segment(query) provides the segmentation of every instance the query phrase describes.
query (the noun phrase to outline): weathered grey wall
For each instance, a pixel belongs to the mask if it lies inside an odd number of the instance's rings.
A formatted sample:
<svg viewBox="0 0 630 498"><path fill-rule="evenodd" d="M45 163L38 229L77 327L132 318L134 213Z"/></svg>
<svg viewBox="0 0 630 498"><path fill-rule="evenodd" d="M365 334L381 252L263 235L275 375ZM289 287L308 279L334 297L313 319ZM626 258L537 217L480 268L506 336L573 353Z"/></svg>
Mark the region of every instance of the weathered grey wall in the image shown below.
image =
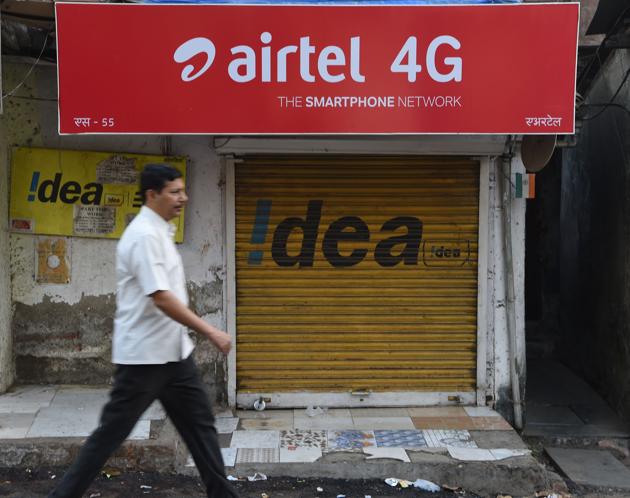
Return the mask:
<svg viewBox="0 0 630 498"><path fill-rule="evenodd" d="M630 161L630 121L628 113L619 108L609 108L599 117L585 122L579 137L578 148L565 150L562 176L560 253L561 275L561 319L563 338L561 351L567 364L584 374L587 380L597 388L618 411L630 416ZM621 82L630 63L627 51L618 50L606 65L587 100L591 103L607 103ZM615 101L628 106L630 91L627 83ZM591 116L602 108L595 107L588 109Z"/></svg>
<svg viewBox="0 0 630 498"><path fill-rule="evenodd" d="M9 265L9 236L7 223L8 203L8 184L9 174L6 161L7 153L7 130L2 119L0 121L0 393L4 392L13 383L14 375L13 348L11 325L11 315Z"/></svg>
<svg viewBox="0 0 630 498"><path fill-rule="evenodd" d="M491 296L487 302L492 303L488 329L493 339L488 357L493 362L493 372L489 377L494 380L493 393L496 408L507 420L514 421L514 410L510 366L509 322L507 300L504 239L505 227L502 214L505 202L498 183L504 181L503 189L511 188L506 176L511 169L513 179L515 172L524 173L524 168L518 155L512 161L511 165L504 164L500 158L496 159L491 169L490 190L490 234L488 278L493 282L490 288ZM525 225L526 199L512 198L510 216L515 304L513 308L516 342L513 354L516 364L516 372L519 379L521 399L524 399L526 374L525 355L524 279L525 267Z"/></svg>
<svg viewBox="0 0 630 498"><path fill-rule="evenodd" d="M14 307L13 328L17 383L107 383L112 373L110 361L112 321L115 305L114 257L116 241L73 237L67 239L71 258L71 282L67 284L37 284L34 278L36 235L10 234L11 301ZM187 179L190 201L186 214L185 241L180 247L185 266L192 305L203 316L217 327L226 328L223 307L224 277L223 253L222 168L208 137L111 136L58 136L57 129L56 75L55 66L38 66L17 94L19 98L7 98L5 113L1 119L7 131L8 145L167 155L184 155L189 158ZM225 360L203 339L198 345L195 354L204 379L213 395L223 402L226 395ZM14 60L5 60L3 70L7 76L6 87L11 87L29 70L29 64Z"/></svg>

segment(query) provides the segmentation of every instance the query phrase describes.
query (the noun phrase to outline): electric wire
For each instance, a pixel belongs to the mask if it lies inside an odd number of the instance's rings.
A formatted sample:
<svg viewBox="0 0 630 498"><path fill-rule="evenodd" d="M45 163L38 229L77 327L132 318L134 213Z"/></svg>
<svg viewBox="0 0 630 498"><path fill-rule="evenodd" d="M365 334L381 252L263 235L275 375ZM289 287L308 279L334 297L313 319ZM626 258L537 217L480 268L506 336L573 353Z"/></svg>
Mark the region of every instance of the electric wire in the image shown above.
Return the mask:
<svg viewBox="0 0 630 498"><path fill-rule="evenodd" d="M592 116L587 116L581 119L584 121L589 121L598 117L610 107L616 107L619 105L625 109L625 107L614 103L614 101L619 94L621 90L630 76L630 67L626 72L622 80L617 89L608 103L602 104L583 104L583 106L600 106L603 108Z"/></svg>
<svg viewBox="0 0 630 498"><path fill-rule="evenodd" d="M621 13L617 18L610 29L606 34L604 38L597 48L586 68L582 72L579 80L577 83L578 88L585 77L586 77L595 61L595 59L599 61L601 67L602 63L600 55L600 51L604 45L610 38L615 31L619 23L625 16L630 10L630 6L627 6Z"/></svg>
<svg viewBox="0 0 630 498"><path fill-rule="evenodd" d="M46 48L50 33L50 30L46 34L42 48L37 58L34 63L33 63L24 77L21 82L17 85L10 91L2 95L3 100L13 95L26 81L32 72L39 63Z"/></svg>

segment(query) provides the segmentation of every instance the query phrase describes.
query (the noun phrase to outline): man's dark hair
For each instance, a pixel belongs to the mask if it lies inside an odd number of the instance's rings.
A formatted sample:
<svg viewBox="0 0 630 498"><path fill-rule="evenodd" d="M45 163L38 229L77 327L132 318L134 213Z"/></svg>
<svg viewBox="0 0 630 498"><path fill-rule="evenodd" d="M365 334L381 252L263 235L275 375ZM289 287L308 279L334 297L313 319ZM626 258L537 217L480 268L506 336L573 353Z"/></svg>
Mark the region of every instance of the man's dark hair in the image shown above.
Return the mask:
<svg viewBox="0 0 630 498"><path fill-rule="evenodd" d="M164 187L166 183L182 177L182 174L175 168L167 164L147 164L141 173L140 180L140 192L143 204L146 202L146 190L153 190L159 193Z"/></svg>

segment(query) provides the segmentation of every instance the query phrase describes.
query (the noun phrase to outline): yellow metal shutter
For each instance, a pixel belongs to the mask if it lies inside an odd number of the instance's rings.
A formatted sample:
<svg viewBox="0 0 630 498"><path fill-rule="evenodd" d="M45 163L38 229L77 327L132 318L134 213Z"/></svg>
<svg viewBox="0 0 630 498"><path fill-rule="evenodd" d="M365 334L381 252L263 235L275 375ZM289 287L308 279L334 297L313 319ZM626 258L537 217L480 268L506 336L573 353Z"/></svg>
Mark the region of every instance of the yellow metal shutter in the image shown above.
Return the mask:
<svg viewBox="0 0 630 498"><path fill-rule="evenodd" d="M464 158L327 156L323 157L272 157L248 157L236 165L236 264L237 390L241 393L369 390L374 391L474 391L476 384L477 259L479 187L479 163ZM421 234L415 264L413 255L416 229L414 218L421 222ZM311 258L308 243L313 241L317 207L321 213ZM408 238L399 244L382 242L400 236ZM398 261L404 248L405 260ZM277 248L272 251L275 236Z"/></svg>

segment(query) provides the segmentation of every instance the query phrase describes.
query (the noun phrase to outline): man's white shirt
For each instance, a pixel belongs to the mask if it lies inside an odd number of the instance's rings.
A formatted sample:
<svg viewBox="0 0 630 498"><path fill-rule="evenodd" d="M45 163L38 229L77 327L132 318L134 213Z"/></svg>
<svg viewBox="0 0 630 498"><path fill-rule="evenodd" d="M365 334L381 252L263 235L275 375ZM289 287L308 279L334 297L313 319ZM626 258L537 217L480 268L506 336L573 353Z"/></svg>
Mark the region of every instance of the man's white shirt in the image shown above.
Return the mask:
<svg viewBox="0 0 630 498"><path fill-rule="evenodd" d="M188 298L182 261L173 241L175 227L147 206L143 206L138 214L127 227L117 246L116 261L117 285L116 310L112 351L112 361L116 364L162 364L187 358L193 350L193 344L185 327L169 317L156 307L150 295L157 291L170 291L187 306Z"/></svg>

